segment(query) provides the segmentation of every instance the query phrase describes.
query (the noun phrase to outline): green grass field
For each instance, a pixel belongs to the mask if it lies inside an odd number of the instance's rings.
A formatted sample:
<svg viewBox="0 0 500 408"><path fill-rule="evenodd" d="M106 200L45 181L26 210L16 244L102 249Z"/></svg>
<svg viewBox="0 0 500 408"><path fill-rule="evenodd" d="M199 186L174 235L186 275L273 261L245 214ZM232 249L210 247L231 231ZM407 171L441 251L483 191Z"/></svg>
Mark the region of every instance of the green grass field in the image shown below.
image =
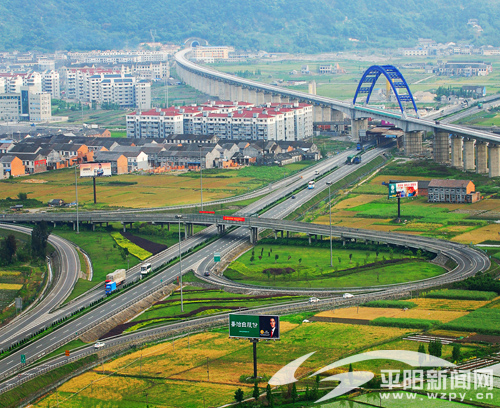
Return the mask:
<svg viewBox="0 0 500 408"><path fill-rule="evenodd" d="M139 323L135 326L130 327L127 331L132 331L154 325L172 322L182 319L182 316L189 314L191 318L204 316L215 313L237 311L244 308L250 308L263 305L296 300L305 299L303 297L295 296L250 296L243 294L238 294L230 293L219 290L206 290L195 287L194 288L188 287L183 292L184 311L181 313L180 304L180 291L176 291L166 299L167 303L161 303L154 305L131 321ZM140 321L151 320L148 322L142 322Z"/></svg>
<svg viewBox="0 0 500 408"><path fill-rule="evenodd" d="M230 264L224 273L227 278L249 284L266 285L281 287L353 287L390 284L429 278L443 273L444 269L436 265L418 260L411 256L405 256L404 263L391 263L381 264L377 263L371 267L362 267L370 264L393 258L397 260L402 258L403 254L392 254L381 249L377 257L375 251L352 249L343 249L335 248L333 254L333 268L330 267L330 250L326 247L316 247L270 244L260 243L254 249L254 255L249 251Z"/></svg>

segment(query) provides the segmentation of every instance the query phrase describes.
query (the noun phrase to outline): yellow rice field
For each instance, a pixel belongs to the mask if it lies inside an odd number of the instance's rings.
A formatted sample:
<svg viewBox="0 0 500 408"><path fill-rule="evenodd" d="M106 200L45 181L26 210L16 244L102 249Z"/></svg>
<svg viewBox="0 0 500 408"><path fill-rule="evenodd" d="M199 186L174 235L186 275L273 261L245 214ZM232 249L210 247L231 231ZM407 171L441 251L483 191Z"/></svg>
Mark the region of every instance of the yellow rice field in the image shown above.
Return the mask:
<svg viewBox="0 0 500 408"><path fill-rule="evenodd" d="M23 285L21 284L14 284L4 283L0 283L0 290L16 290L16 291L22 288Z"/></svg>

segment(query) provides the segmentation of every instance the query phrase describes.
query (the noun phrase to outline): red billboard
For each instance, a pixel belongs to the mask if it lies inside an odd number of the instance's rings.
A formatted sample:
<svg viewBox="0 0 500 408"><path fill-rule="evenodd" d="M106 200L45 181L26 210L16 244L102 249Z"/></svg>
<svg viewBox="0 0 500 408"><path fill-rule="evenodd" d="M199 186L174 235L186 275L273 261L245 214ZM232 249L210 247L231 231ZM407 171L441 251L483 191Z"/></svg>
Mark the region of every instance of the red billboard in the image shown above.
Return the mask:
<svg viewBox="0 0 500 408"><path fill-rule="evenodd" d="M244 222L245 220L245 218L241 217L227 216L223 216L223 220L229 221Z"/></svg>
<svg viewBox="0 0 500 408"><path fill-rule="evenodd" d="M215 214L215 211L199 211L200 214Z"/></svg>

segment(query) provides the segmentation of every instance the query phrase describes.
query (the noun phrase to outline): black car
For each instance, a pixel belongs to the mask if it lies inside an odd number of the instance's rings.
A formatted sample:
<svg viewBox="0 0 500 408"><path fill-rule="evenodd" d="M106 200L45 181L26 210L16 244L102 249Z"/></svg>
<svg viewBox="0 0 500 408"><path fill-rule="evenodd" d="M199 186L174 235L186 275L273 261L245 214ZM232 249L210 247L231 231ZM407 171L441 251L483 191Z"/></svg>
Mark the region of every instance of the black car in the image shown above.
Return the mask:
<svg viewBox="0 0 500 408"><path fill-rule="evenodd" d="M295 199L295 195L292 195L291 198L294 199Z"/></svg>
<svg viewBox="0 0 500 408"><path fill-rule="evenodd" d="M210 272L209 271L205 271L204 274L204 276L210 276Z"/></svg>

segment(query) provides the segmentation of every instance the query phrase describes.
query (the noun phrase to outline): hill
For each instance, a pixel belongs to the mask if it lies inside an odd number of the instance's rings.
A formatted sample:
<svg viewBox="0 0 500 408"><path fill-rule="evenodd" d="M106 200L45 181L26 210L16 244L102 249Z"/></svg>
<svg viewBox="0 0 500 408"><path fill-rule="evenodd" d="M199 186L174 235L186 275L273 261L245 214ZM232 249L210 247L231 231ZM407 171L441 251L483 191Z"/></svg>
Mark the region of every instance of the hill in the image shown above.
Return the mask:
<svg viewBox="0 0 500 408"><path fill-rule="evenodd" d="M275 0L271 2L262 0L243 1L229 0L222 2L211 0L151 0L147 2L136 0L43 0L4 0L0 6L0 50L28 50L32 49L51 50L79 50L135 47L140 41L150 41L150 29L156 30L159 41L180 43L192 36L205 38L212 44L229 44L240 48L261 49L272 51L304 52L335 51L355 48L413 46L419 37L430 38L440 42L463 41L500 46L500 26L496 23L500 15L500 2L493 0L408 0L404 1L388 0ZM479 34L468 23L469 19L477 19L484 31Z"/></svg>

